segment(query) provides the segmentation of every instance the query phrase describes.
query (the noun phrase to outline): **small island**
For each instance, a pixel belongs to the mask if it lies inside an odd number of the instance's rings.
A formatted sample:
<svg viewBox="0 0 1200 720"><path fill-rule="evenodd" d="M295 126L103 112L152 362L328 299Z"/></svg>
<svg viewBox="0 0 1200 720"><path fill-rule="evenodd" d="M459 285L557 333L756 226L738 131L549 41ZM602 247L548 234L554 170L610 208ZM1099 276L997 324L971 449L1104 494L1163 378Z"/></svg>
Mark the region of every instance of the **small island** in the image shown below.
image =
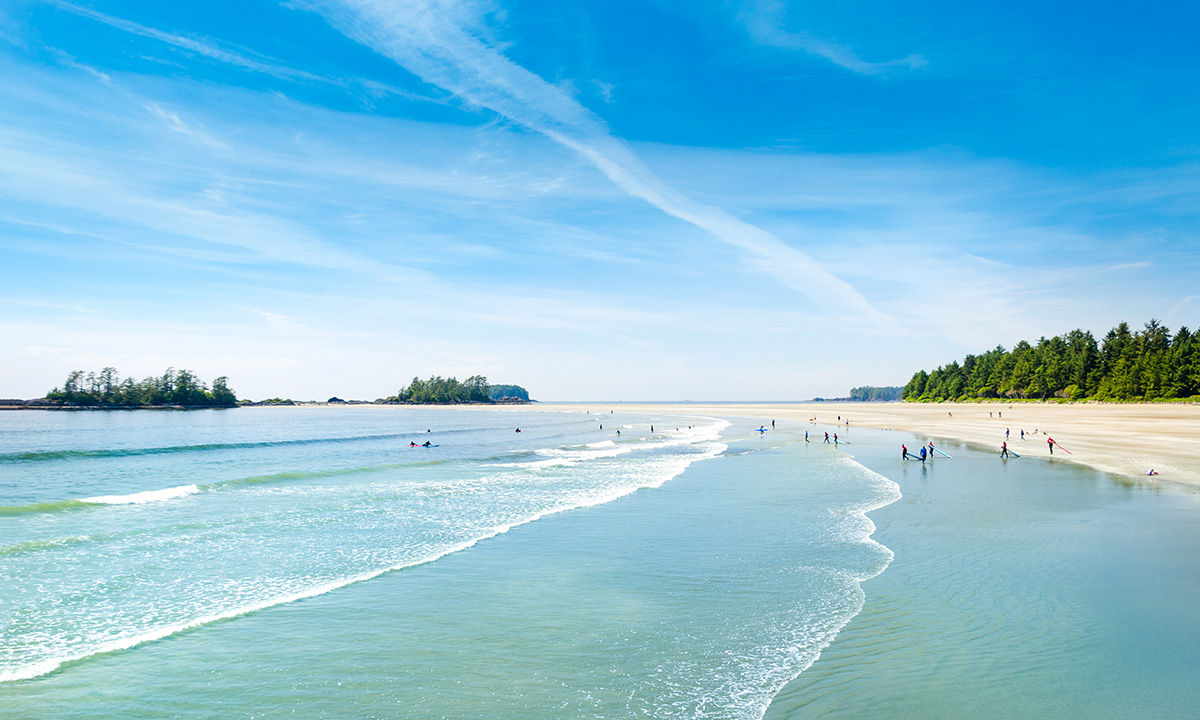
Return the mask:
<svg viewBox="0 0 1200 720"><path fill-rule="evenodd" d="M98 372L71 371L61 387L53 388L44 398L25 402L26 407L45 409L82 409L86 408L109 409L172 408L188 409L237 407L238 401L225 376L214 379L210 387L189 370L169 368L160 376L136 381L132 378L122 379L114 367L106 367Z"/></svg>
<svg viewBox="0 0 1200 720"><path fill-rule="evenodd" d="M486 377L474 375L461 382L454 377L446 378L439 376L432 376L425 381L415 376L407 387L402 389L395 395L381 400L385 404L522 404L531 402L527 390L521 386L508 384L490 385Z"/></svg>

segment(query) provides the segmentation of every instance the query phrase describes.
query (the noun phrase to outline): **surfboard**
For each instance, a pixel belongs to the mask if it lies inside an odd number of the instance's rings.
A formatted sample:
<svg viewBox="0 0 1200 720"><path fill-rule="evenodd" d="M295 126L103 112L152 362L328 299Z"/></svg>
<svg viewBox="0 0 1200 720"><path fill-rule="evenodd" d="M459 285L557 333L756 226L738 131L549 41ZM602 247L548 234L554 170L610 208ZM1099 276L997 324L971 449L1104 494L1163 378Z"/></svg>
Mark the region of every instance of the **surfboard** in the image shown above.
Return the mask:
<svg viewBox="0 0 1200 720"><path fill-rule="evenodd" d="M1053 445L1064 452L1068 454L1073 454L1072 452L1062 447L1057 442Z"/></svg>
<svg viewBox="0 0 1200 720"><path fill-rule="evenodd" d="M768 428L760 428L755 430L759 432L764 433L770 431L770 429Z"/></svg>
<svg viewBox="0 0 1200 720"><path fill-rule="evenodd" d="M1021 457L1021 455L1015 452L1010 449L1009 451L1008 449L1008 454L1013 457L1017 457L1017 458Z"/></svg>
<svg viewBox="0 0 1200 720"><path fill-rule="evenodd" d="M419 444L415 446L408 446L411 448L433 448L438 447L441 445L437 444L426 445Z"/></svg>
<svg viewBox="0 0 1200 720"><path fill-rule="evenodd" d="M951 458L953 457L945 453L936 447L932 449L936 452L949 459L953 459Z"/></svg>

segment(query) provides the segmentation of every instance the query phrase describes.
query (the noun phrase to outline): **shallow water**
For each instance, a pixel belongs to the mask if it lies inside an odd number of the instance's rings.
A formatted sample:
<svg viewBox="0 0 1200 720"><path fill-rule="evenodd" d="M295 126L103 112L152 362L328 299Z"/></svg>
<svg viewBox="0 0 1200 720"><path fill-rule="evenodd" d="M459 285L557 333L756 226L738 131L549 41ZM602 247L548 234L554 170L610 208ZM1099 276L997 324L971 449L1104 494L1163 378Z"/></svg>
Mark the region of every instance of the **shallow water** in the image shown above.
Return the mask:
<svg viewBox="0 0 1200 720"><path fill-rule="evenodd" d="M839 448L802 441L804 426L786 425L761 437L746 420L516 411L355 407L246 409L195 413L0 413L0 674L0 704L6 717L162 716L483 718L594 717L782 718L787 717L1182 717L1200 700L1189 675L1197 660L1198 496L1176 488L1123 482L1076 466L1029 457L1003 463L992 454L944 443L953 460L903 464L894 453L907 434L854 429ZM429 437L439 448L409 448Z"/></svg>
<svg viewBox="0 0 1200 720"><path fill-rule="evenodd" d="M875 537L897 554L888 571L864 586L868 597L862 613L850 623L817 664L782 691L767 714L767 718L882 717L1174 718L1194 716L1200 700L1194 669L1200 665L1200 616L1194 604L1200 589L1200 496L1192 489L1126 480L1030 453L1014 461L955 443L938 443L955 458L924 465L899 461L898 448L911 434L854 431L856 458L898 482L905 498L871 515L879 527Z"/></svg>
<svg viewBox="0 0 1200 720"><path fill-rule="evenodd" d="M828 448L789 446L786 434L765 438L712 418L658 418L653 436L647 418L569 414L363 408L289 409L212 414L214 428L193 414L57 415L34 451L9 445L0 466L8 511L0 520L2 610L0 702L20 715L84 716L98 703L126 717L252 715L455 717L759 717L776 690L807 666L862 605L861 581L884 569L892 554L868 538L873 527L862 511L895 499L895 485ZM114 423L124 437L76 431L74 423ZM412 433L438 441L440 448L407 448ZM194 436L170 425L176 419L195 430Z"/></svg>

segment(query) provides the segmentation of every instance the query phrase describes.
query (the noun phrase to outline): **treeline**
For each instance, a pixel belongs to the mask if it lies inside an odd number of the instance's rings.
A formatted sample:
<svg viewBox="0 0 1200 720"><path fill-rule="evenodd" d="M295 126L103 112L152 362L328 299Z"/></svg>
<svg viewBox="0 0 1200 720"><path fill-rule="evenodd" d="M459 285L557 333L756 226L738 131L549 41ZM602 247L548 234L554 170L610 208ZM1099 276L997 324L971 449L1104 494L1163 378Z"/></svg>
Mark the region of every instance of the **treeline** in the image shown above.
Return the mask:
<svg viewBox="0 0 1200 720"><path fill-rule="evenodd" d="M903 400L921 402L996 398L1015 399L1038 399L1061 398L1071 400L1135 401L1200 398L1200 335L1182 327L1173 335L1153 318L1139 331L1133 333L1126 322L1109 331L1100 344L1088 331L1075 330L1053 338L1041 338L1035 346L1023 340L1009 351L1000 346L980 355L967 355L961 364L956 361L930 372L918 371L903 389Z"/></svg>
<svg viewBox="0 0 1200 720"><path fill-rule="evenodd" d="M168 368L163 375L136 381L132 378L121 379L117 370L112 367L106 367L98 372L85 372L78 370L70 372L61 388L56 387L46 395L46 400L62 405L89 406L136 407L174 405L200 407L232 407L237 405L236 393L229 387L225 376L214 379L210 388L191 371Z"/></svg>
<svg viewBox="0 0 1200 720"><path fill-rule="evenodd" d="M490 385L485 376L472 376L461 382L454 377L446 378L439 376L433 376L426 380L414 377L408 387L400 390L397 394L385 399L390 403L443 404L486 403L528 401L528 393L524 388L514 385Z"/></svg>
<svg viewBox="0 0 1200 720"><path fill-rule="evenodd" d="M520 386L511 384L498 384L490 386L489 395L490 399L495 402L519 400L525 402L530 402L528 391L524 388Z"/></svg>
<svg viewBox="0 0 1200 720"><path fill-rule="evenodd" d="M902 388L898 386L864 386L852 388L850 392L850 399L856 401L872 401L877 402L896 401L901 399Z"/></svg>

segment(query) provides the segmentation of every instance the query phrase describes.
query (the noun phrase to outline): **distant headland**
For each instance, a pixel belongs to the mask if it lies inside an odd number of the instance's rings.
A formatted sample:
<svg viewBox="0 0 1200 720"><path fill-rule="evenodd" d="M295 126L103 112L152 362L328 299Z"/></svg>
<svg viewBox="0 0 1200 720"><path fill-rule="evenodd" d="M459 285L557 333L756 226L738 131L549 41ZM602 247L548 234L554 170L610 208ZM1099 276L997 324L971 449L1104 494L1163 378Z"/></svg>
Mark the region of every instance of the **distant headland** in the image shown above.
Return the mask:
<svg viewBox="0 0 1200 720"><path fill-rule="evenodd" d="M162 375L137 381L132 378L122 379L115 368L107 367L97 372L71 371L61 387L55 387L41 399L0 399L0 409L87 410L115 410L158 409L179 410L265 406L360 405L449 405L472 404L493 405L530 403L529 393L524 387L512 384L490 384L485 376L474 375L461 382L455 377L432 376L425 380L415 377L410 384L392 396L370 400L348 400L335 396L323 401L273 397L262 400L239 399L224 376L213 379L211 387L189 370L168 369Z"/></svg>
<svg viewBox="0 0 1200 720"><path fill-rule="evenodd" d="M28 400L0 399L0 407L15 408L80 410L85 409L187 409L232 408L238 405L236 394L228 385L228 377L221 376L212 381L211 387L189 370L169 368L161 375L137 381L132 378L123 379L114 367L106 367L98 372L70 371L61 387L55 387L42 398Z"/></svg>
<svg viewBox="0 0 1200 720"><path fill-rule="evenodd" d="M1053 338L1041 338L1034 344L1023 340L1010 350L999 347L978 355L967 355L961 363L956 361L929 372L917 371L903 389L903 400L921 402L1000 400L1154 402L1194 402L1200 398L1200 336L1183 326L1173 335L1153 318L1135 333L1124 321L1108 332L1099 344L1090 332L1077 329Z"/></svg>

